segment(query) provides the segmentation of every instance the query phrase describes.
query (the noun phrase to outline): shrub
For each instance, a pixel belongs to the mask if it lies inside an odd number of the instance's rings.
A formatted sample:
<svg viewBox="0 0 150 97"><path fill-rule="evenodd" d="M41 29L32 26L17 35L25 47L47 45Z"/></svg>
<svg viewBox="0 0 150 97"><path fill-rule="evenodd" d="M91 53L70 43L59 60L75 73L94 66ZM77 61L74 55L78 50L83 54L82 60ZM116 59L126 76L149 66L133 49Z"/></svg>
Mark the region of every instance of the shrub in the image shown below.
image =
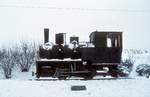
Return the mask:
<svg viewBox="0 0 150 97"><path fill-rule="evenodd" d="M146 64L139 64L136 69L136 73L137 72L139 76L143 76L148 75L150 74L150 65Z"/></svg>
<svg viewBox="0 0 150 97"><path fill-rule="evenodd" d="M0 49L0 70L1 68L3 75L4 73L5 78L11 78L12 76L12 72L15 66L20 68L22 72L25 71L29 71L30 67L35 64L36 57L37 45L33 43L31 43L24 41L25 42L21 42L20 45L13 45L15 46L9 49L5 49L7 48Z"/></svg>
<svg viewBox="0 0 150 97"><path fill-rule="evenodd" d="M130 72L131 73L134 63L135 62L133 57L129 57L126 59L121 61L121 63L118 68L119 70L119 76L125 77L129 76Z"/></svg>
<svg viewBox="0 0 150 97"><path fill-rule="evenodd" d="M32 43L25 42L21 42L21 46L20 44L19 46L16 50L17 59L16 57L17 61L17 63L20 68L22 72L26 72L29 71L30 67L35 63L36 57L36 48L34 44Z"/></svg>
<svg viewBox="0 0 150 97"><path fill-rule="evenodd" d="M6 79L11 78L12 70L15 64L14 58L11 48L10 50L2 49L4 50L0 50L0 57L1 57L0 61L0 65L3 71L5 78L8 78Z"/></svg>

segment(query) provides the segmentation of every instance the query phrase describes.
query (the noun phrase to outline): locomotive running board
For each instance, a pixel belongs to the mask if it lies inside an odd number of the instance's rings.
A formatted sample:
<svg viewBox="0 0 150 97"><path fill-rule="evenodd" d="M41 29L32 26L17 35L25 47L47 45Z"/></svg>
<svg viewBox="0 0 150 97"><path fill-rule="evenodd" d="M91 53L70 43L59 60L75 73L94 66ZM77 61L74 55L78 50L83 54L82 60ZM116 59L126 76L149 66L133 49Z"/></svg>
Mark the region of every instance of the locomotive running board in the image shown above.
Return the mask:
<svg viewBox="0 0 150 97"><path fill-rule="evenodd" d="M81 59L74 59L67 58L63 59L40 59L36 61L38 62L81 62L83 60Z"/></svg>
<svg viewBox="0 0 150 97"><path fill-rule="evenodd" d="M121 63L92 63L92 65L96 65L97 66L102 65L106 66L115 65L119 65Z"/></svg>

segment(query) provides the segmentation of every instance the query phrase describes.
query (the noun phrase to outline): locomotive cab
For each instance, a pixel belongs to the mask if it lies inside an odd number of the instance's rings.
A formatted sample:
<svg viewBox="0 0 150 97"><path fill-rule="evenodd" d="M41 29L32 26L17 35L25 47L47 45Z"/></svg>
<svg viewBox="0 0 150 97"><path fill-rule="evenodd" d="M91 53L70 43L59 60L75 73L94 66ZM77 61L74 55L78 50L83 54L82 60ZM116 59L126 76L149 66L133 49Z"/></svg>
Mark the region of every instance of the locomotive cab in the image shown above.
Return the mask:
<svg viewBox="0 0 150 97"><path fill-rule="evenodd" d="M90 37L90 43L91 43L95 46L93 47L86 47L82 48L82 60L85 61L89 62L89 60L93 69L94 67L95 71L95 72L100 70L106 67L107 67L109 71L108 72L107 74L114 76L117 76L118 72L117 74L117 68L120 63L121 59L122 51L122 32L112 32L108 31L110 32L102 31L99 32L97 31L93 32L92 32L89 37ZM113 71L115 72L112 72Z"/></svg>

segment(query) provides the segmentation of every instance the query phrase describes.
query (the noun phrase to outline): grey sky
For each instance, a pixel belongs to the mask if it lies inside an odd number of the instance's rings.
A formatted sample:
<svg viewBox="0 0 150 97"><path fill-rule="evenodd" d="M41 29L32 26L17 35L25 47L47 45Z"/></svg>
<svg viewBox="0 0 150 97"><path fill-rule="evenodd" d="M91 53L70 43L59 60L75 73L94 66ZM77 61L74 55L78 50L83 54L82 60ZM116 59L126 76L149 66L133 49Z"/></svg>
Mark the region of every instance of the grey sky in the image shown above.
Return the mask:
<svg viewBox="0 0 150 97"><path fill-rule="evenodd" d="M101 31L123 31L124 41L124 48L150 48L149 42L150 30L150 0L0 0L0 35L1 37L0 42L0 46L8 45L13 44L20 40L27 40L38 41L43 42L43 31L44 27L50 28L50 41L53 41L54 37L54 33L65 32L68 36L75 35L80 36L80 41L88 41L88 37L91 32L96 30Z"/></svg>

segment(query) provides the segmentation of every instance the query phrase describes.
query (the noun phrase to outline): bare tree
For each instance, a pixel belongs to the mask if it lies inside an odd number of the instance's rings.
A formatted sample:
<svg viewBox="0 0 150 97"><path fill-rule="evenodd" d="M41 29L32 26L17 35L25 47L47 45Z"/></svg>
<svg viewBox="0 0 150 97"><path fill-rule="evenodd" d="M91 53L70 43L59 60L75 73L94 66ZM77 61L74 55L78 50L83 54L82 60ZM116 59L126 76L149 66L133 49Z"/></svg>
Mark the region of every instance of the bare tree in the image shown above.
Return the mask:
<svg viewBox="0 0 150 97"><path fill-rule="evenodd" d="M17 63L19 66L22 72L26 72L29 71L30 67L35 63L36 56L35 58L36 54L36 45L34 43L30 43L26 41L22 41L24 42L21 42L20 46L16 49L17 57L16 59Z"/></svg>
<svg viewBox="0 0 150 97"><path fill-rule="evenodd" d="M7 78L11 78L12 70L15 64L14 57L12 53L12 52L11 48L10 50L9 50L4 49L0 50L0 59L1 57L0 64L2 69L5 77L5 78L9 79Z"/></svg>

